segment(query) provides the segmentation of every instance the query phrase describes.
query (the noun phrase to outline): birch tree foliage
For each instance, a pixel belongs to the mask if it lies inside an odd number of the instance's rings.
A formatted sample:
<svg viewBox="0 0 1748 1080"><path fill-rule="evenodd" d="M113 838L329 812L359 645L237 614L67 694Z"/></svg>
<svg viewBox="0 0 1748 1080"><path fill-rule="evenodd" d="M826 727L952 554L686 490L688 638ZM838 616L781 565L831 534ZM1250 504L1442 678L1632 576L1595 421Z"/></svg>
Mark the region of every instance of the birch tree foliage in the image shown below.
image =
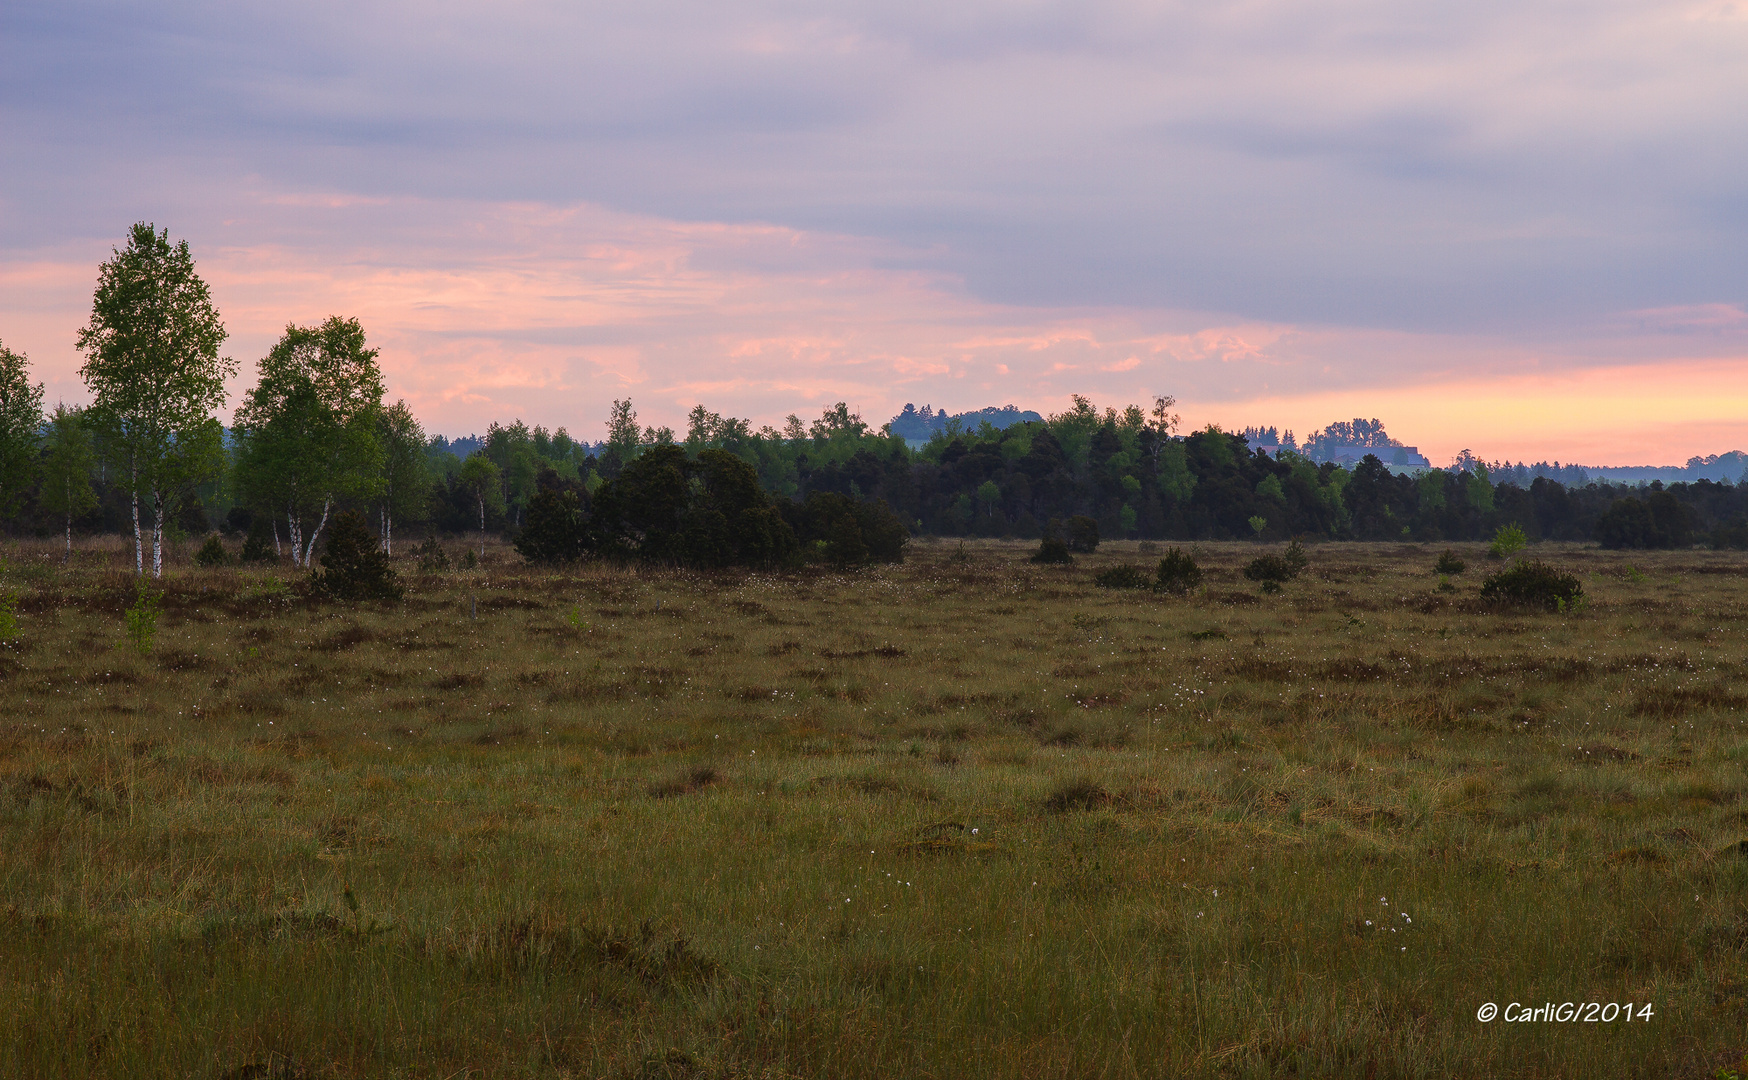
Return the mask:
<svg viewBox="0 0 1748 1080"><path fill-rule="evenodd" d="M392 555L393 524L396 519L417 516L425 504L431 488L432 478L427 458L425 432L403 399L379 413L378 433L383 452L383 488L379 495L381 538L384 553Z"/></svg>
<svg viewBox="0 0 1748 1080"><path fill-rule="evenodd" d="M379 429L384 389L375 349L368 348L359 320L334 316L317 326L291 326L258 365L258 381L237 411L234 428L238 442L237 482L248 502L286 522L295 566L309 567L315 546L338 501L372 500L383 489L385 456Z"/></svg>
<svg viewBox="0 0 1748 1080"><path fill-rule="evenodd" d="M504 506L501 488L501 473L496 464L482 453L476 452L464 461L459 472L459 482L477 500L480 534L480 557L483 559L487 511L502 512Z"/></svg>
<svg viewBox="0 0 1748 1080"><path fill-rule="evenodd" d="M90 321L79 333L77 344L87 360L79 371L94 398L86 416L131 494L137 572L144 573L139 503L145 497L151 507L152 573L162 575L162 540L165 521L179 496L223 467L222 430L214 414L226 401L225 380L236 373L236 362L218 354L227 335L204 281L198 275L186 241L170 244L166 231L141 222L131 229L127 246L101 265Z"/></svg>
<svg viewBox="0 0 1748 1080"><path fill-rule="evenodd" d="M91 474L96 464L96 456L82 411L59 402L47 419L41 462L41 502L44 508L64 517L67 556L71 557L71 520L94 508L98 501L91 482Z"/></svg>
<svg viewBox="0 0 1748 1080"><path fill-rule="evenodd" d="M39 429L42 421L43 385L29 383L27 358L0 343L0 516L8 515L14 510L30 484L34 470Z"/></svg>

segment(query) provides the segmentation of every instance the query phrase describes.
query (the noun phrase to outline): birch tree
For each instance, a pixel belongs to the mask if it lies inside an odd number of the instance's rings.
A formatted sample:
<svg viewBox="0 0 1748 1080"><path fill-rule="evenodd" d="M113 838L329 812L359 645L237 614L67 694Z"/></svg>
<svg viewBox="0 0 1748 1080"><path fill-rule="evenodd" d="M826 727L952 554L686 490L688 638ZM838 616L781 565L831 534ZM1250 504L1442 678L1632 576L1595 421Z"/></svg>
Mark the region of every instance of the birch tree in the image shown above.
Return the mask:
<svg viewBox="0 0 1748 1080"><path fill-rule="evenodd" d="M177 496L222 468L222 429L214 414L227 400L223 381L237 371L235 362L218 354L227 335L204 281L198 276L186 240L171 246L166 231L141 222L131 229L127 246L101 265L89 323L79 332L77 345L87 360L79 371L94 399L86 415L117 465L127 471L138 574L145 573L140 508L142 497L150 502L151 572L161 578L164 522Z"/></svg>
<svg viewBox="0 0 1748 1080"><path fill-rule="evenodd" d="M64 516L66 541L65 560L70 560L72 520L96 506L97 500L91 481L91 473L96 460L90 435L85 425L82 411L58 402L46 425L42 459L41 502L45 509Z"/></svg>
<svg viewBox="0 0 1748 1080"><path fill-rule="evenodd" d="M501 473L497 466L482 453L477 451L462 464L459 473L460 484L477 502L479 517L480 539L479 558L484 559L487 515L488 508L499 513L504 509L501 488Z"/></svg>
<svg viewBox="0 0 1748 1080"><path fill-rule="evenodd" d="M431 475L426 453L425 432L402 399L382 410L378 420L378 435L384 455L383 486L380 496L380 534L384 553L392 556L392 533L394 520L418 514L425 504L431 487Z"/></svg>
<svg viewBox="0 0 1748 1080"><path fill-rule="evenodd" d="M8 515L16 508L24 493L29 488L36 464L36 452L42 418L43 385L28 382L28 358L0 344L0 516Z"/></svg>
<svg viewBox="0 0 1748 1080"><path fill-rule="evenodd" d="M237 481L250 502L285 522L294 565L308 569L318 540L339 499L372 499L383 487L384 454L378 430L383 390L376 349L366 348L364 331L357 320L333 316L318 326L291 326L258 365L259 380L237 411L233 430L238 440Z"/></svg>

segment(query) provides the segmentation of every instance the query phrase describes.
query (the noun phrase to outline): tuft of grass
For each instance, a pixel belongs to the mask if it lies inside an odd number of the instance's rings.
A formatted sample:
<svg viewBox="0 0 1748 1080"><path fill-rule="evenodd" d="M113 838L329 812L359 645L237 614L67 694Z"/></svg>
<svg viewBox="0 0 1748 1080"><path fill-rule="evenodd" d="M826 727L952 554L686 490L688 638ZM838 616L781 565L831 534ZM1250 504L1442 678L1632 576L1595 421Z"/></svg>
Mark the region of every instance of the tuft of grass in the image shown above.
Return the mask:
<svg viewBox="0 0 1748 1080"><path fill-rule="evenodd" d="M1096 782L1084 779L1076 779L1060 783L1044 800L1045 809L1055 813L1089 810L1104 806L1111 802L1113 796Z"/></svg>

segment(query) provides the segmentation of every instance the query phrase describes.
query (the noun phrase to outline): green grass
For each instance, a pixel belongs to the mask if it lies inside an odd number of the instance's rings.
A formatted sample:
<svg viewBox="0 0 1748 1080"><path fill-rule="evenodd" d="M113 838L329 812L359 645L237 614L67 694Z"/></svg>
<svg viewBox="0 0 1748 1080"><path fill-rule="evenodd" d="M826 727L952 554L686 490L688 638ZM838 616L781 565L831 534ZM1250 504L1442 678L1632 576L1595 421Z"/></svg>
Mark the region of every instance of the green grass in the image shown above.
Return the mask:
<svg viewBox="0 0 1748 1080"><path fill-rule="evenodd" d="M1032 544L917 544L907 565L852 574L700 575L593 568L549 576L492 549L480 571L417 575L399 606L316 604L285 588L288 570L200 569L177 557L150 654L132 648L123 621L136 592L116 550L88 552L68 569L31 547L8 552L20 633L0 650L0 1074L34 1077L1257 1077L1712 1076L1748 1053L1747 562L1724 553L1616 554L1542 544L1537 556L1581 577L1589 603L1576 615L1485 608L1472 581L1439 593L1431 547L1319 545L1302 577L1265 597L1239 573L1257 545L1199 545L1205 588L1186 597L1094 587L1099 569L1145 558L1117 543L1066 568L1030 565ZM1645 1023L1479 1024L1481 1003L1631 1001L1655 1005Z"/></svg>

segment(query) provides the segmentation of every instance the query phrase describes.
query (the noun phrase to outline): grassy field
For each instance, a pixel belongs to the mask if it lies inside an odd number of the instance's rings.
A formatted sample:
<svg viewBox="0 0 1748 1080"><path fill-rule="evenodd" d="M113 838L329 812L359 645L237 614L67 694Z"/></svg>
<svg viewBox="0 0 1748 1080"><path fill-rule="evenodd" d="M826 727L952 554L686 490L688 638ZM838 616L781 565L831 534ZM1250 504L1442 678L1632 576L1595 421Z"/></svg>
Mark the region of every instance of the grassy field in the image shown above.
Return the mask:
<svg viewBox="0 0 1748 1080"><path fill-rule="evenodd" d="M906 565L851 574L701 575L595 568L551 576L494 549L479 571L409 576L404 604L348 606L301 599L278 570L171 568L153 650L142 656L123 633L134 586L119 549L78 554L65 569L51 546L6 549L19 634L0 648L0 1074L9 1077L1364 1077L1706 1077L1741 1069L1748 1043L1748 562L1738 553L1618 553L1545 545L1534 553L1581 576L1589 603L1575 613L1493 612L1477 600L1482 551L1446 593L1430 569L1442 546L1314 545L1305 575L1267 596L1237 573L1255 545L1198 545L1207 587L1187 599L1093 588L1096 569L1159 558L1115 543L1067 568L1031 567L1017 543L916 543ZM1632 1022L1478 1022L1482 1004L1634 1003Z"/></svg>

